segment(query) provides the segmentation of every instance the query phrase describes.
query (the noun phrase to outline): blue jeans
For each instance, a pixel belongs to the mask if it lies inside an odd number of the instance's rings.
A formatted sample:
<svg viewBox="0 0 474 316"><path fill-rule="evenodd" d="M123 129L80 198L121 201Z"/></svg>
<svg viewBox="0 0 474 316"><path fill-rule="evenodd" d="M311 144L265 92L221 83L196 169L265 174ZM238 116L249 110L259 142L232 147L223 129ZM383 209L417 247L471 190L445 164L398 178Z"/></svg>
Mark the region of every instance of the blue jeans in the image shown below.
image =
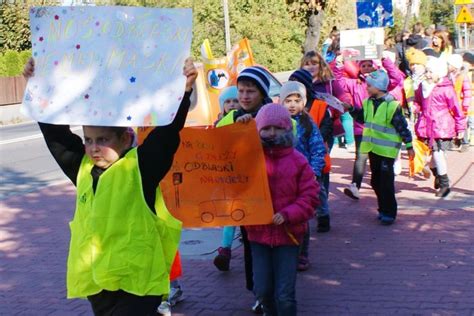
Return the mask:
<svg viewBox="0 0 474 316"><path fill-rule="evenodd" d="M353 119L349 112L345 112L340 118L345 132L345 140L346 144L353 144L354 142L354 134Z"/></svg>
<svg viewBox="0 0 474 316"><path fill-rule="evenodd" d="M329 174L322 174L322 175L318 180L320 186L320 190L319 194L320 204L317 208L317 217L325 216L329 215L328 194L329 194L328 190L329 184Z"/></svg>
<svg viewBox="0 0 474 316"><path fill-rule="evenodd" d="M369 156L367 153L360 153L360 148L362 140L362 135L356 135L355 137L356 149L356 157L353 168L353 172L352 183L356 183L357 188L360 189L364 175L365 175L366 167Z"/></svg>
<svg viewBox="0 0 474 316"><path fill-rule="evenodd" d="M223 229L223 236L222 243L222 247L227 248L232 248L232 244L233 242L236 229L236 227L234 226L225 226Z"/></svg>
<svg viewBox="0 0 474 316"><path fill-rule="evenodd" d="M297 311L295 290L297 270L297 259L299 246L282 246L272 247L253 242L250 242L251 247L253 263L254 292L257 298L262 304L265 315L270 316L293 316L297 315Z"/></svg>

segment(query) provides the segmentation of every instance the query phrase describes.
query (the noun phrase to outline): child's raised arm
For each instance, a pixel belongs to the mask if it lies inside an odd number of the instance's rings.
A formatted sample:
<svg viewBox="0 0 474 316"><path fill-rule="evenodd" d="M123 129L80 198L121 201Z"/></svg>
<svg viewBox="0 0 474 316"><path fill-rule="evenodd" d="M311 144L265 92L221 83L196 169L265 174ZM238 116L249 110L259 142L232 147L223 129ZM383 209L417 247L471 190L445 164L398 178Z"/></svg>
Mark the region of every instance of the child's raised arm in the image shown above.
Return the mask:
<svg viewBox="0 0 474 316"><path fill-rule="evenodd" d="M47 146L56 161L62 170L71 181L75 184L80 165L85 152L82 140L78 135L72 133L68 125L57 125L37 122L44 137ZM26 80L34 76L35 66L34 58L30 58L24 68L23 74Z"/></svg>
<svg viewBox="0 0 474 316"><path fill-rule="evenodd" d="M172 123L166 126L158 126L152 131L138 148L138 159L144 192L146 196L154 196L154 193L159 183L168 172L172 164L175 152L177 151L180 141L179 133L184 126L190 105L190 96L192 92L192 88L197 76L197 71L193 63L192 59L187 59L182 73L187 77L185 93L182 100L175 118Z"/></svg>

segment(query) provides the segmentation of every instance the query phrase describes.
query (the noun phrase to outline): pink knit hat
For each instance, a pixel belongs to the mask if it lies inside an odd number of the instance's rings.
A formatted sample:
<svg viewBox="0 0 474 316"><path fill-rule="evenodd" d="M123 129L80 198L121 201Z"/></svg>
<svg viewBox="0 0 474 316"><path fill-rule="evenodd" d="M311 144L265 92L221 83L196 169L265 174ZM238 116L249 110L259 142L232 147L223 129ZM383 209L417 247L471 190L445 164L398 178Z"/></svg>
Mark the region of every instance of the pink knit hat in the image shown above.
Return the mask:
<svg viewBox="0 0 474 316"><path fill-rule="evenodd" d="M275 103L270 103L263 106L258 112L256 119L255 117L258 131L266 127L270 126L274 126L282 128L286 130L292 130L292 124L289 111L282 105Z"/></svg>

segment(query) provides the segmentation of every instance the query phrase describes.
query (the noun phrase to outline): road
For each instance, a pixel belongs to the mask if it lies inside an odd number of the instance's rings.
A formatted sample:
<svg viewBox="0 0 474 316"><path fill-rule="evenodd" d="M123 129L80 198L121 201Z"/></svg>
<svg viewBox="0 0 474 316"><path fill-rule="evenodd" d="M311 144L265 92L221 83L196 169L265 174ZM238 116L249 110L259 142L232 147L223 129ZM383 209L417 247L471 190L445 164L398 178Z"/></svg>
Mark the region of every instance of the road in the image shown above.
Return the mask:
<svg viewBox="0 0 474 316"><path fill-rule="evenodd" d="M0 200L17 195L31 192L39 188L68 181L56 163L51 157L36 123L22 123L24 124L11 125L0 127L0 191ZM73 127L73 131L81 133L81 129L78 127Z"/></svg>

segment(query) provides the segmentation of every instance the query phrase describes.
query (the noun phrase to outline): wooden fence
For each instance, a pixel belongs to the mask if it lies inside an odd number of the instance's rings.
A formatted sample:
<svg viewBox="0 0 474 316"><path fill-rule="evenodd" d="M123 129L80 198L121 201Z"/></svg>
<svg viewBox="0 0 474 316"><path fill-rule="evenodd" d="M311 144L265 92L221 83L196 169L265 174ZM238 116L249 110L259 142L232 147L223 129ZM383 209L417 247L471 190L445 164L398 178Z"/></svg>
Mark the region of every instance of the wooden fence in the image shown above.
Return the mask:
<svg viewBox="0 0 474 316"><path fill-rule="evenodd" d="M23 99L23 96L26 85L26 81L23 76L18 76L16 77L0 77L0 106L21 103Z"/></svg>

